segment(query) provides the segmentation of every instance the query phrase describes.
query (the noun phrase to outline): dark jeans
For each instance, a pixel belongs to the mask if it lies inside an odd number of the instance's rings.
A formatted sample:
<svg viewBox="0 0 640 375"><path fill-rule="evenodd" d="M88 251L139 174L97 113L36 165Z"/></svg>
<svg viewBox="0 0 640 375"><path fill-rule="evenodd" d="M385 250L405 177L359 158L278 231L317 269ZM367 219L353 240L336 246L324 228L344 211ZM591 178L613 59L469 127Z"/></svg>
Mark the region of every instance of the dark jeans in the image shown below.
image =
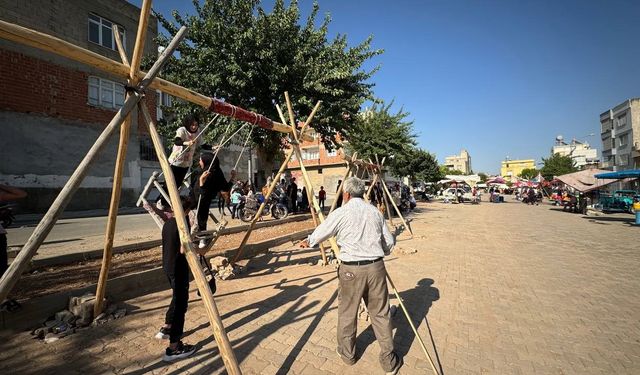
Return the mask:
<svg viewBox="0 0 640 375"><path fill-rule="evenodd" d="M200 200L198 209L197 214L198 227L199 231L204 231L206 230L209 211L210 206L212 201L215 194L201 189L200 192Z"/></svg>
<svg viewBox="0 0 640 375"><path fill-rule="evenodd" d="M325 206L325 199L320 199L319 201L319 205L322 210L324 210Z"/></svg>
<svg viewBox="0 0 640 375"><path fill-rule="evenodd" d="M6 234L0 234L0 278L8 268L7 241L7 237Z"/></svg>
<svg viewBox="0 0 640 375"><path fill-rule="evenodd" d="M172 299L166 314L165 323L171 324L170 335L170 342L173 343L180 341L184 331L184 327L185 315L188 307L189 291L189 271L185 256L179 256L176 262L174 274L167 272L167 277L173 291Z"/></svg>

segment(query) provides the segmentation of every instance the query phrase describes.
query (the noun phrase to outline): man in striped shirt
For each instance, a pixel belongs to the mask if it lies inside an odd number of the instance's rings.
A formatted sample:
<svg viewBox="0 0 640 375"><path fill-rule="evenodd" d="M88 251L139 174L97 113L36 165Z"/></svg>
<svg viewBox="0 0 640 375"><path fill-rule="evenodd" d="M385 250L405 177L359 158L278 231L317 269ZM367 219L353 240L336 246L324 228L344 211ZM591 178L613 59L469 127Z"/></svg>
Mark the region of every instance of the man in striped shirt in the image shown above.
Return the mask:
<svg viewBox="0 0 640 375"><path fill-rule="evenodd" d="M389 296L386 280L386 271L383 260L384 256L389 254L396 240L389 230L383 217L376 207L364 201L365 183L357 177L351 177L344 182L343 193L343 205L326 218L306 240L301 243L301 247L315 246L334 236L341 250L339 256L341 263L338 270L339 282L339 303L338 312L337 353L345 363L352 365L356 362L355 347L358 309L363 298L370 315L373 329L381 350L379 357L381 366L387 374L396 374L403 363L394 351L392 329L390 318Z"/></svg>

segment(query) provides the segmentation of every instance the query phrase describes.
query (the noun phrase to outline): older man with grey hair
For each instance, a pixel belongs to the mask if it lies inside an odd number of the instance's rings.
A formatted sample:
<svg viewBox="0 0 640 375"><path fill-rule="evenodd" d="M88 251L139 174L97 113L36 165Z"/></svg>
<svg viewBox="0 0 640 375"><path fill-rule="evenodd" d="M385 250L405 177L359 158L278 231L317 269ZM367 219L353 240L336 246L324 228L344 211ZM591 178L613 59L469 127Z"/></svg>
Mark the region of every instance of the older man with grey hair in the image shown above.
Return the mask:
<svg viewBox="0 0 640 375"><path fill-rule="evenodd" d="M357 316L361 298L365 302L371 318L372 326L380 347L379 361L386 374L396 374L402 364L401 360L394 351L388 292L383 257L389 254L395 243L395 239L389 230L381 213L372 205L362 200L366 188L363 181L355 176L344 181L343 194L343 206L335 210L306 240L301 243L301 247L315 246L335 235L340 251L339 257L341 262L338 270L339 282L339 305L338 312L337 353L345 363L352 365L356 362L355 351Z"/></svg>

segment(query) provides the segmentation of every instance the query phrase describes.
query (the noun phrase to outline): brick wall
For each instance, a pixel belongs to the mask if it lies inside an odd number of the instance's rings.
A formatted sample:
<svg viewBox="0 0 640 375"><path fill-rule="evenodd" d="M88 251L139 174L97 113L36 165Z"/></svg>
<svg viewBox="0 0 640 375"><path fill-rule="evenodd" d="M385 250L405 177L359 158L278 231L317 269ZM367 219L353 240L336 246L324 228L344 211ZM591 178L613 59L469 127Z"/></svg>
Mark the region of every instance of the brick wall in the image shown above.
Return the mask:
<svg viewBox="0 0 640 375"><path fill-rule="evenodd" d="M47 116L91 123L101 123L106 125L113 117L117 110L94 106L88 104L88 73L57 65L53 63L0 48L0 110L16 112L41 114ZM147 104L152 115L155 116L156 110L155 92L149 89ZM137 124L143 124L140 116Z"/></svg>

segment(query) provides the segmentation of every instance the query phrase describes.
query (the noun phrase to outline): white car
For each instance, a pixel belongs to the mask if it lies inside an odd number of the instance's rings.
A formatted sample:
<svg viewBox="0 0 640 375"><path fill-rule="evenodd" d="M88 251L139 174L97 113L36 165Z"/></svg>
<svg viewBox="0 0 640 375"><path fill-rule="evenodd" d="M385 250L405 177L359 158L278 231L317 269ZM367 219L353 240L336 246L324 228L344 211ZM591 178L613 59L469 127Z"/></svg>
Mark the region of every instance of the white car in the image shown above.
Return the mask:
<svg viewBox="0 0 640 375"><path fill-rule="evenodd" d="M449 188L445 190L444 189L442 196L447 199L452 200L457 200L458 192L462 193L463 201L472 201L473 198L471 193L461 188Z"/></svg>

